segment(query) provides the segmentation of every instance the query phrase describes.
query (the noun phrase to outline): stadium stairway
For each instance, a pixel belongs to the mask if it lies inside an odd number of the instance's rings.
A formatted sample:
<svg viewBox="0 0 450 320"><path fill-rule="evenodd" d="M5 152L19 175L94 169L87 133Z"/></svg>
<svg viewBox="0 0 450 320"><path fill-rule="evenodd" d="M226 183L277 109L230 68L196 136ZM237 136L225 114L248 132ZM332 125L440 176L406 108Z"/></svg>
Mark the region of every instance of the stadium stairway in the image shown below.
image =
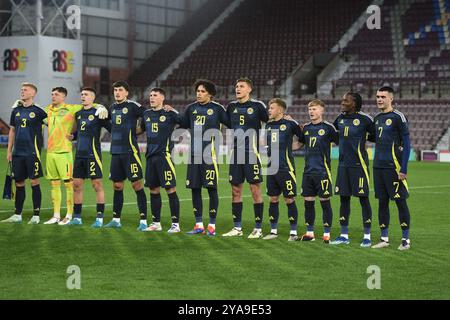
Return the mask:
<svg viewBox="0 0 450 320"><path fill-rule="evenodd" d="M446 132L441 138L437 144L436 146L436 150L450 150L450 126L449 126L447 131Z"/></svg>
<svg viewBox="0 0 450 320"><path fill-rule="evenodd" d="M184 25L176 31L174 35L165 43L137 69L133 71L129 79L130 84L135 87L145 88L151 83L187 48L234 0L210 0L190 17Z"/></svg>
<svg viewBox="0 0 450 320"><path fill-rule="evenodd" d="M389 84L394 87L401 85L407 90L414 86L433 88L437 83L440 88L439 95L442 96L449 93L450 85L450 61L448 53L450 49L450 37L449 33L450 21L450 0L386 0L382 8L382 28L378 30L369 30L363 27L343 51L345 55L357 57L352 64L337 83L337 87L348 88L350 84L358 84L360 89L365 89L383 84Z"/></svg>

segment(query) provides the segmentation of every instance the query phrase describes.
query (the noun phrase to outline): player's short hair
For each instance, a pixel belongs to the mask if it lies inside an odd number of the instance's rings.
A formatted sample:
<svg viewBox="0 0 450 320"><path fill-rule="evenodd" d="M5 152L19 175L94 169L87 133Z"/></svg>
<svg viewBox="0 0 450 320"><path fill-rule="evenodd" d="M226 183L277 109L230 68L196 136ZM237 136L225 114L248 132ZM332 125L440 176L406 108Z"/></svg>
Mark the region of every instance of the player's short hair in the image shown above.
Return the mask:
<svg viewBox="0 0 450 320"><path fill-rule="evenodd" d="M215 96L217 93L216 85L211 81L209 80L203 79L199 79L194 83L194 87L195 91L197 91L199 86L204 86L206 90L211 96Z"/></svg>
<svg viewBox="0 0 450 320"><path fill-rule="evenodd" d="M269 107L272 104L276 104L283 108L285 111L287 108L287 106L285 101L280 98L275 98L269 101Z"/></svg>
<svg viewBox="0 0 450 320"><path fill-rule="evenodd" d="M166 91L163 89L159 87L155 87L151 89L150 92L157 92L164 96L165 98L166 96Z"/></svg>
<svg viewBox="0 0 450 320"><path fill-rule="evenodd" d="M120 80L121 81L117 81L113 83L113 88L117 88L122 87L127 91L129 92L130 91L130 87L129 85L126 81Z"/></svg>
<svg viewBox="0 0 450 320"><path fill-rule="evenodd" d="M358 93L350 91L351 92L347 92L347 95L349 95L353 97L355 104L355 108L357 112L361 111L362 107L363 100L362 99L361 95Z"/></svg>
<svg viewBox="0 0 450 320"><path fill-rule="evenodd" d="M379 87L378 91L383 92L389 92L390 94L394 94L394 89L392 87L388 86L384 86L380 88Z"/></svg>
<svg viewBox="0 0 450 320"><path fill-rule="evenodd" d="M56 87L52 89L52 92L56 92L54 91L64 94L67 98L68 93L67 89L63 87Z"/></svg>
<svg viewBox="0 0 450 320"><path fill-rule="evenodd" d="M37 94L38 89L37 89L36 85L32 84L34 83L27 82L25 82L21 84L21 87L28 87L32 88Z"/></svg>
<svg viewBox="0 0 450 320"><path fill-rule="evenodd" d="M315 100L310 101L307 106L308 108L314 106L322 106L320 107L325 108L325 104L322 100L318 99L313 99Z"/></svg>
<svg viewBox="0 0 450 320"><path fill-rule="evenodd" d="M242 82L244 82L248 84L251 89L253 89L253 84L252 80L246 77L241 77L243 78L240 78L236 80L236 84Z"/></svg>
<svg viewBox="0 0 450 320"><path fill-rule="evenodd" d="M97 93L96 95L96 90L94 88L90 87L84 87L80 90L83 91L87 91L92 92L96 97Z"/></svg>

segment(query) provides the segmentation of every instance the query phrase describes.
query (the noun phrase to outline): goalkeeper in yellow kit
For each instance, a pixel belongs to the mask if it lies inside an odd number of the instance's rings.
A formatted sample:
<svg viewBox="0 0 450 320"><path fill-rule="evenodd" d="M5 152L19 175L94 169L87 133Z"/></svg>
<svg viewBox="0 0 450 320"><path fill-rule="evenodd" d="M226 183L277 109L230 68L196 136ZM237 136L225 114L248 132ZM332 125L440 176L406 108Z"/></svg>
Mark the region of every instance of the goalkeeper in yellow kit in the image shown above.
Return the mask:
<svg viewBox="0 0 450 320"><path fill-rule="evenodd" d="M48 140L46 164L47 179L51 180L51 195L54 213L52 218L43 224L53 224L66 225L71 221L73 213L73 164L72 143L69 139L75 122L75 113L81 110L83 106L66 104L67 90L63 87L57 87L52 89L52 104L46 107L48 126ZM61 181L63 181L66 191L67 215L61 222ZM108 112L104 106L98 104L95 106L97 110L96 114L101 119L107 118Z"/></svg>

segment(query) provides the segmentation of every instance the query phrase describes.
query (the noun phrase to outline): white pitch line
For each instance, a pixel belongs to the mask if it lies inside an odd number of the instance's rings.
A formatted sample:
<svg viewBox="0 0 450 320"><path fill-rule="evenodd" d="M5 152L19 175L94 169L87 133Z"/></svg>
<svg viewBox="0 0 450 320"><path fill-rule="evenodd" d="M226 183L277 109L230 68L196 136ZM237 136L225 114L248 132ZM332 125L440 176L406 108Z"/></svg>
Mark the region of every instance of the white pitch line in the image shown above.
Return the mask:
<svg viewBox="0 0 450 320"><path fill-rule="evenodd" d="M423 191L419 193L422 194L449 194L446 192L439 192L427 191Z"/></svg>
<svg viewBox="0 0 450 320"><path fill-rule="evenodd" d="M440 185L436 186L428 186L410 187L409 190L428 189L445 188L449 188L450 186L450 185ZM187 198L185 199L181 199L178 201L183 202L188 201L192 201L192 198ZM129 202L122 205L126 206L131 205L136 205L136 202ZM230 199L233 197L229 196L222 196L218 198L221 199ZM96 207L96 203L95 205L83 205L83 209L84 208ZM0 210L0 213L4 213L13 211L13 209L9 210ZM54 209L51 207L49 208L41 208L41 211L44 211ZM252 197L251 195L247 195L245 196L241 196L244 198L248 198ZM24 210L32 210L32 208L25 208L24 206ZM105 204L105 206L112 206L112 204L107 203L109 204ZM168 200L162 200L163 203L168 202ZM207 200L210 198L203 198L203 200ZM61 207L61 209L65 209L68 207ZM373 191L372 189L369 191Z"/></svg>
<svg viewBox="0 0 450 320"><path fill-rule="evenodd" d="M441 188L445 188L450 187L450 185L440 185L438 186L426 186L412 187L408 188L411 190L420 189L426 189Z"/></svg>
<svg viewBox="0 0 450 320"><path fill-rule="evenodd" d="M131 205L137 205L137 203L135 202L129 202L127 203L123 203L124 206ZM184 199L179 199L180 202L191 201L192 201L192 198L188 198ZM219 197L219 199L230 199L233 197L229 196L221 196L223 197ZM12 209L10 210L0 210L0 213L12 212L14 210ZM83 208L96 207L96 203L95 205L83 205ZM44 211L54 209L51 207L49 208L41 208L41 212ZM253 197L250 195L243 195L242 198L248 198ZM25 208L22 210L32 210L31 206L30 208ZM108 204L105 204L105 206L111 206L114 204ZM168 200L162 200L163 203L168 202ZM203 200L209 200L209 198L205 198L204 196ZM63 207L62 205L61 209L65 209L68 207Z"/></svg>
<svg viewBox="0 0 450 320"><path fill-rule="evenodd" d="M437 186L425 186L413 187L409 187L409 190L413 190L428 189L445 188L449 188L450 186L450 185L439 185ZM369 189L370 191L374 191L374 189Z"/></svg>

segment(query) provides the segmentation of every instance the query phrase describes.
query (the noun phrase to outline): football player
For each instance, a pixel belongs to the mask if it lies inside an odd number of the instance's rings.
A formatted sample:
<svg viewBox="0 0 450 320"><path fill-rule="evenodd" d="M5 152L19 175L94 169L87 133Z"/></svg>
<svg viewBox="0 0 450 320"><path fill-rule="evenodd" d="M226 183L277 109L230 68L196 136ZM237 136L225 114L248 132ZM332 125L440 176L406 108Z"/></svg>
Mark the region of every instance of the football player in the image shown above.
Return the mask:
<svg viewBox="0 0 450 320"><path fill-rule="evenodd" d="M76 124L76 133L77 137L76 152L74 164L74 218L68 225L81 225L82 221L81 217L83 200L83 187L85 179L91 179L92 186L96 194L96 210L97 214L95 223L91 226L94 228L100 228L103 224L105 201L102 179L103 175L103 169L100 140L101 129L104 128L110 131L111 127L109 119L100 119L95 115L96 111L93 105L96 97L96 91L92 88L86 87L81 90L81 100L83 108L75 114Z"/></svg>
<svg viewBox="0 0 450 320"><path fill-rule="evenodd" d="M23 83L21 87L20 100L16 101L15 107L11 113L10 122L10 128L7 153L7 158L8 162L12 162L12 175L15 182L16 189L15 204L15 213L9 218L1 222L7 222L20 223L22 220L23 205L25 200L25 180L30 179L31 183L33 206L33 216L28 224L38 224L40 221L40 210L42 197L39 179L43 174L40 154L43 142L42 127L47 116L46 112L35 104L33 101L37 93L37 87L31 83Z"/></svg>
<svg viewBox="0 0 450 320"><path fill-rule="evenodd" d="M389 246L388 230L390 221L389 200L394 200L398 209L401 230L402 228L402 239L398 250L406 250L410 249L410 240L409 236L410 224L410 212L406 201L409 196L407 178L407 170L410 153L410 143L408 121L404 114L394 108L392 104L394 97L394 90L388 86L378 89L376 99L378 108L381 112L374 119L376 128L375 145L376 151L373 165L374 169L374 176L375 196L379 202L379 222L381 230L381 241L371 248L384 248Z"/></svg>
<svg viewBox="0 0 450 320"><path fill-rule="evenodd" d="M270 198L269 216L271 227L271 232L262 239L267 240L277 239L278 235L277 227L279 218L279 196L283 194L287 208L290 227L290 235L287 241L294 241L298 240L297 232L298 214L298 210L295 201L297 194L297 182L295 170L295 163L292 151L293 136L302 137L302 131L297 121L285 119L285 114L287 107L285 101L276 97L269 102L269 121L266 126L268 149L268 154L271 165L274 164L274 157L277 156L278 165L278 169L275 174L267 176L267 194Z"/></svg>
<svg viewBox="0 0 450 320"><path fill-rule="evenodd" d="M136 194L137 205L139 210L140 219L137 231L143 231L148 228L147 221L147 199L142 181L143 177L143 171L137 139L137 124L139 119L142 118L145 108L136 102L128 99L130 89L128 83L124 81L118 81L113 84L115 103L110 107L111 123L111 136L112 138L110 152L112 154L111 161L109 178L113 183L114 194L113 199L113 218L104 228L121 228L121 217L124 199L123 191L124 187L124 180L129 180Z"/></svg>

